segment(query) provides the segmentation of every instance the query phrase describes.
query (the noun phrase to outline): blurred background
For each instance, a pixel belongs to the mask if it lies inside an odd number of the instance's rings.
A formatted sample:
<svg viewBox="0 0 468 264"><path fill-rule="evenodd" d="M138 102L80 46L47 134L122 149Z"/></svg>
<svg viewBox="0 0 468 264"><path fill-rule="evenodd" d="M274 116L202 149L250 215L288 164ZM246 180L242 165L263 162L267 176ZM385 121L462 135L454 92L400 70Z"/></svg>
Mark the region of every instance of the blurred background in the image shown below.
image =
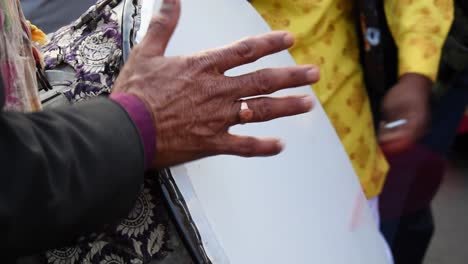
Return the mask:
<svg viewBox="0 0 468 264"><path fill-rule="evenodd" d="M448 168L439 191L432 203L436 229L426 257L425 263L430 264L438 264L447 263L460 264L468 262L468 232L467 234L464 227L468 221L468 139L468 130L466 129L468 125L468 119L465 117L464 127L461 131L451 151L449 161Z"/></svg>

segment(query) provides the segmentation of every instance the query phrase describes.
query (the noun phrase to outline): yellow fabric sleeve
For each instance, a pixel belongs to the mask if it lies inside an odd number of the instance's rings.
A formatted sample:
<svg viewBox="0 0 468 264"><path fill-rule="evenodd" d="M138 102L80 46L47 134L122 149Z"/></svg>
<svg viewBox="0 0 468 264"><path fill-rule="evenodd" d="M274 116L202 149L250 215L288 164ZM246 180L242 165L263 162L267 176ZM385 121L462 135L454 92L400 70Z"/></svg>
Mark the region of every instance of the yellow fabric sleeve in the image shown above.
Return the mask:
<svg viewBox="0 0 468 264"><path fill-rule="evenodd" d="M438 71L442 48L453 21L454 11L454 7L453 0L385 0L385 11L389 26L394 38L399 51L398 57L399 61L399 74L400 76L406 73L418 73L426 76L435 81Z"/></svg>

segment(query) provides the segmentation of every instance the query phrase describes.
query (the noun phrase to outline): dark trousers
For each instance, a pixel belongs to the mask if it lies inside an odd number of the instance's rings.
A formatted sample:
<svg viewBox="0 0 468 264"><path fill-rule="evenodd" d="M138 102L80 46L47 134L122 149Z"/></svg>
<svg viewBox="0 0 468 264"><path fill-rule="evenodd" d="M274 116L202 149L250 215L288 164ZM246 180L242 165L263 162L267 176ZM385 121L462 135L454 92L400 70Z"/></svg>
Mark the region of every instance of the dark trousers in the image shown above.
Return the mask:
<svg viewBox="0 0 468 264"><path fill-rule="evenodd" d="M432 212L430 207L413 213L406 214L395 220L388 220L381 223L382 232L385 238L389 242L394 258L395 264L421 264L429 246L434 230L434 224Z"/></svg>
<svg viewBox="0 0 468 264"><path fill-rule="evenodd" d="M420 162L420 166L412 171L406 166L412 162L405 161L400 157L395 159L400 163L400 167L393 167L388 179L381 197L381 230L391 248L396 264L417 264L422 263L434 232L434 221L430 204L438 189L444 174L443 161L438 168L437 159L429 158L425 160L418 159L417 154L405 158ZM443 159L449 151L455 139L458 126L463 117L468 100L468 73L464 81L458 83L439 100L434 108L432 124L427 136L422 140L420 146L428 152L437 155Z"/></svg>

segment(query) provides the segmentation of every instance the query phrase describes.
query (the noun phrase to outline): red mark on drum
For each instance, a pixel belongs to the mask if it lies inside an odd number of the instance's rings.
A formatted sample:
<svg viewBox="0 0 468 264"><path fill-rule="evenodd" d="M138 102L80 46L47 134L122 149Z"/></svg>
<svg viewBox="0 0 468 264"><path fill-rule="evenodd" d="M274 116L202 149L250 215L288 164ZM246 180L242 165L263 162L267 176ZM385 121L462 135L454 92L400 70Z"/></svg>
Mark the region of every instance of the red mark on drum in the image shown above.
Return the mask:
<svg viewBox="0 0 468 264"><path fill-rule="evenodd" d="M355 204L351 217L350 230L353 231L358 227L361 222L362 219L363 209L366 202L366 200L363 195L362 193L358 192L358 193L355 199Z"/></svg>

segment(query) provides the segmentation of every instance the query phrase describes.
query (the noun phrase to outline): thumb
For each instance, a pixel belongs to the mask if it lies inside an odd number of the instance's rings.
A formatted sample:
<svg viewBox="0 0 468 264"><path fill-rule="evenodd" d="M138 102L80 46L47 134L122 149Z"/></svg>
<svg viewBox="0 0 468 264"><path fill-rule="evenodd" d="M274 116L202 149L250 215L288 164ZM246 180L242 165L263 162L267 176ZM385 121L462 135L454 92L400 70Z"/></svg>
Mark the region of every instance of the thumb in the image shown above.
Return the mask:
<svg viewBox="0 0 468 264"><path fill-rule="evenodd" d="M167 46L167 45L176 28L180 15L181 6L180 5L180 0L163 0L163 2L158 15L153 17L148 28L147 33L141 44L144 48L147 53L157 56L163 56Z"/></svg>

